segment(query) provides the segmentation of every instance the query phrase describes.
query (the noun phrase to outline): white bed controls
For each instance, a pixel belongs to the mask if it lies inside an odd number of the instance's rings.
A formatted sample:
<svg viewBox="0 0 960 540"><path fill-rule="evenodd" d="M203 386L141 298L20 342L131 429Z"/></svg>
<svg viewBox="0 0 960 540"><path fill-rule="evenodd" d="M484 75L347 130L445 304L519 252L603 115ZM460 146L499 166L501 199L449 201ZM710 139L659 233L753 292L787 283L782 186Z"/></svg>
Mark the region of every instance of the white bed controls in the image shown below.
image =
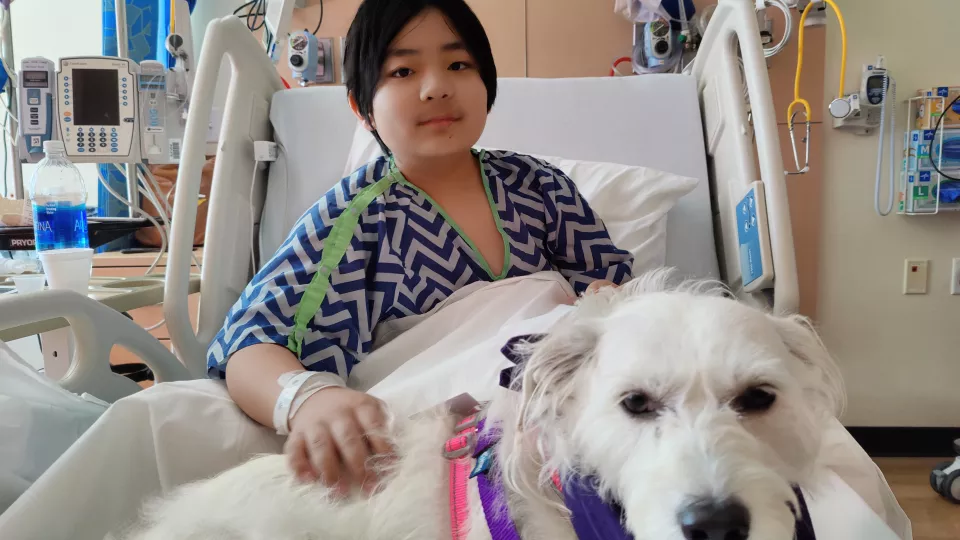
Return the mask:
<svg viewBox="0 0 960 540"><path fill-rule="evenodd" d="M751 184L746 194L739 200L735 211L738 230L740 265L743 287L747 293L773 287L774 275L763 183L757 180Z"/></svg>
<svg viewBox="0 0 960 540"><path fill-rule="evenodd" d="M277 143L270 141L254 141L254 157L256 161L261 163L266 162L273 162L277 160L279 152Z"/></svg>

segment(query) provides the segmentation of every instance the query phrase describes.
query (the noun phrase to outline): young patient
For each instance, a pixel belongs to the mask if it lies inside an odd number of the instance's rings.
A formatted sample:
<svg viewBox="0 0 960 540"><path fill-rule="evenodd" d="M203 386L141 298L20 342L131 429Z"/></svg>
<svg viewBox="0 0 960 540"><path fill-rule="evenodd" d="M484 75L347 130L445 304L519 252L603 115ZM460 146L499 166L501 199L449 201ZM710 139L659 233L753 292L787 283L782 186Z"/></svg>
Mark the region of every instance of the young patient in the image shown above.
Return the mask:
<svg viewBox="0 0 960 540"><path fill-rule="evenodd" d="M631 278L631 256L613 245L604 226L562 171L531 157L506 151L474 150L496 96L497 76L490 46L482 25L463 0L364 0L347 35L344 70L350 105L365 127L372 132L387 156L367 164L336 185L299 220L287 240L251 281L229 313L207 356L210 377L225 377L229 393L243 411L261 424L289 434L285 449L297 477L345 490L358 484L373 485L368 457L391 454L389 444L374 434L384 422L383 405L372 396L346 388L345 382L352 368L370 352L374 330L379 322L424 313L464 285L556 269L581 293L600 284L621 284Z"/></svg>

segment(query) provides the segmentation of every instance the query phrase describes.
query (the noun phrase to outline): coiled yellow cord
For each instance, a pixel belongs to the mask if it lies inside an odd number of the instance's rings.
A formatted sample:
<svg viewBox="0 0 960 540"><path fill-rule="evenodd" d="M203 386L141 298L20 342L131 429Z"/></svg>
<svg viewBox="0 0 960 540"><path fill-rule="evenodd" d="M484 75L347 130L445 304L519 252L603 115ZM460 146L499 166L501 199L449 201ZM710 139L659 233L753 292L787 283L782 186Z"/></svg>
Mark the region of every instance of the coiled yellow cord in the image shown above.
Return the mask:
<svg viewBox="0 0 960 540"><path fill-rule="evenodd" d="M805 30L805 22L811 9L819 2L815 1L808 4L801 16L799 23L798 48L797 71L796 69L794 100L789 106L787 112L787 122L792 126L793 109L797 105L803 105L808 122L811 117L811 108L808 101L800 97L800 83L803 61ZM837 98L844 98L844 82L846 70L847 52L847 34L843 16L834 0L820 0L830 6L836 14L840 27L842 47L839 83Z"/></svg>

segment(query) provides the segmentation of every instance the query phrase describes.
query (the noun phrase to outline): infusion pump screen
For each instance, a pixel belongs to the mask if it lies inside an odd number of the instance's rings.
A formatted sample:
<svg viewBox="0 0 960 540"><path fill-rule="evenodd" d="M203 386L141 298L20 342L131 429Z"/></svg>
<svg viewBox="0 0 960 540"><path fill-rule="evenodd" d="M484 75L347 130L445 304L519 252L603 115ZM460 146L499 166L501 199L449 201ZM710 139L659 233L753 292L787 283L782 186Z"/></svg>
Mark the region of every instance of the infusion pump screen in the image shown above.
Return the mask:
<svg viewBox="0 0 960 540"><path fill-rule="evenodd" d="M76 125L89 125L120 126L120 101L118 79L118 74L117 70L101 69L73 69L73 76L73 120Z"/></svg>
<svg viewBox="0 0 960 540"><path fill-rule="evenodd" d="M21 75L21 85L25 88L49 88L49 76L47 71L23 71Z"/></svg>

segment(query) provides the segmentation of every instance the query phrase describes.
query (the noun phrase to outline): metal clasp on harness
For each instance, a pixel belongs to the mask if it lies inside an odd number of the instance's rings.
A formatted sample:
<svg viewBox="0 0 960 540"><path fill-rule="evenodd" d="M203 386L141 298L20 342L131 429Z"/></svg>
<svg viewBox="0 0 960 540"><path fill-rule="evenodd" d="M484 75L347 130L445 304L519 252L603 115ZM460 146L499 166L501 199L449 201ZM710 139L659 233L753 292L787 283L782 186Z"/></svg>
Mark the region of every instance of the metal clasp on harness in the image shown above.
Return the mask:
<svg viewBox="0 0 960 540"><path fill-rule="evenodd" d="M458 422L454 428L456 435L445 442L442 452L442 455L449 460L455 460L472 454L476 448L478 419L478 415L471 415Z"/></svg>

